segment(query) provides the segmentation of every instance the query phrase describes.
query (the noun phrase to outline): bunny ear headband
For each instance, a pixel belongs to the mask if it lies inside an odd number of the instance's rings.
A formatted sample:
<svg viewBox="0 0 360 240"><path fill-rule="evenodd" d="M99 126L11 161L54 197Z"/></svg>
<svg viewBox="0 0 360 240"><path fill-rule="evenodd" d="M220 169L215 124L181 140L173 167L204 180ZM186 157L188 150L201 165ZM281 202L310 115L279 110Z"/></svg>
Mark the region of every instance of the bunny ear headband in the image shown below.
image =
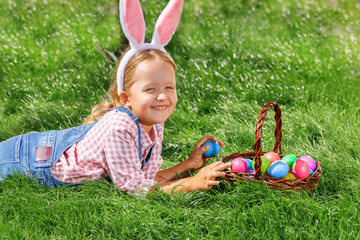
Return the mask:
<svg viewBox="0 0 360 240"><path fill-rule="evenodd" d="M126 66L132 57L138 52L148 49L158 49L166 53L164 46L167 45L175 31L180 20L183 4L183 0L170 0L169 2L158 18L155 27L151 43L144 43L145 37L145 22L141 6L139 0L120 0L119 8L120 10L120 22L124 33L130 44L130 49L123 57L117 69L117 84L118 94L124 90L124 75Z"/></svg>

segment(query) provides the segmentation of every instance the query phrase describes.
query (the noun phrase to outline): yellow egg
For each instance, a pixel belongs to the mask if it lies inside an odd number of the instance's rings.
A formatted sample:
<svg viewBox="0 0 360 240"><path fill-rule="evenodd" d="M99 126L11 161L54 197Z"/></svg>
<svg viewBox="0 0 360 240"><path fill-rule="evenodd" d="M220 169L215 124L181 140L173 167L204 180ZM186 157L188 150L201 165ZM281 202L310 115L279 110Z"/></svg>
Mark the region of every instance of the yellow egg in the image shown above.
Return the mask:
<svg viewBox="0 0 360 240"><path fill-rule="evenodd" d="M286 174L282 179L288 180L295 179L296 179L296 178L293 173L289 172L288 174L287 172L287 176Z"/></svg>

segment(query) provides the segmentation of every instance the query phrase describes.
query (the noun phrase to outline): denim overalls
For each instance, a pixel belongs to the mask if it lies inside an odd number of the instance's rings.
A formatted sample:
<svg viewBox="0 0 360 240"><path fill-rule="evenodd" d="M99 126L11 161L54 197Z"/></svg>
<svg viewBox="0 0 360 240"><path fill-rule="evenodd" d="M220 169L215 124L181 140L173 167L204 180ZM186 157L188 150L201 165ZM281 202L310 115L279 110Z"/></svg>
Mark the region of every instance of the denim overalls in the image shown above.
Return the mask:
<svg viewBox="0 0 360 240"><path fill-rule="evenodd" d="M97 121L90 124L63 130L55 130L43 132L33 132L13 137L0 143L0 181L13 174L15 171L32 178L37 181L42 185L49 187L57 187L63 185L68 185L72 186L77 184L66 184L59 181L51 176L51 169L61 157L64 151L83 138L86 134ZM141 162L142 151L141 146L141 132L138 118L135 117L129 109L122 107L116 107L107 111L110 111L116 109L127 114L136 123L138 131L138 147L139 158ZM142 164L142 166L148 162L151 157L153 146L152 146Z"/></svg>

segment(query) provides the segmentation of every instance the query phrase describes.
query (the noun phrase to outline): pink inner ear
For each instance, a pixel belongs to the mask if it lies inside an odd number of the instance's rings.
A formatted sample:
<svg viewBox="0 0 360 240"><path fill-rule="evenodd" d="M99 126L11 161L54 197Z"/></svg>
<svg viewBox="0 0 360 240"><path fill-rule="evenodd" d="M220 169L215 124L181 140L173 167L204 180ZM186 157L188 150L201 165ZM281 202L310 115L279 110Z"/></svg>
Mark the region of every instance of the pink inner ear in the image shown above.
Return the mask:
<svg viewBox="0 0 360 240"><path fill-rule="evenodd" d="M126 27L131 36L133 37L138 44L140 44L144 41L145 35L145 23L140 2L137 0L127 0L125 4L125 21Z"/></svg>
<svg viewBox="0 0 360 240"><path fill-rule="evenodd" d="M166 12L161 13L163 15L160 23L158 27L158 31L160 39L160 45L167 44L165 43L169 42L176 29L180 19L182 11L182 8L183 0L179 0L181 1L176 1L172 6L166 9Z"/></svg>

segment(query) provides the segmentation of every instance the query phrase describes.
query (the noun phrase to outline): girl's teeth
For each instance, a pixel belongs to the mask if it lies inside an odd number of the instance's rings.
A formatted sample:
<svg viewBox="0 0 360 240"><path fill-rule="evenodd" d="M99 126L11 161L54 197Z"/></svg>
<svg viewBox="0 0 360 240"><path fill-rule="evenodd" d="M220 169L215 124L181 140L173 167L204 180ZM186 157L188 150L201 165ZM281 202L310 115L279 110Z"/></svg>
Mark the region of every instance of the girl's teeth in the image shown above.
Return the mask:
<svg viewBox="0 0 360 240"><path fill-rule="evenodd" d="M163 110L167 107L154 107L155 110Z"/></svg>

